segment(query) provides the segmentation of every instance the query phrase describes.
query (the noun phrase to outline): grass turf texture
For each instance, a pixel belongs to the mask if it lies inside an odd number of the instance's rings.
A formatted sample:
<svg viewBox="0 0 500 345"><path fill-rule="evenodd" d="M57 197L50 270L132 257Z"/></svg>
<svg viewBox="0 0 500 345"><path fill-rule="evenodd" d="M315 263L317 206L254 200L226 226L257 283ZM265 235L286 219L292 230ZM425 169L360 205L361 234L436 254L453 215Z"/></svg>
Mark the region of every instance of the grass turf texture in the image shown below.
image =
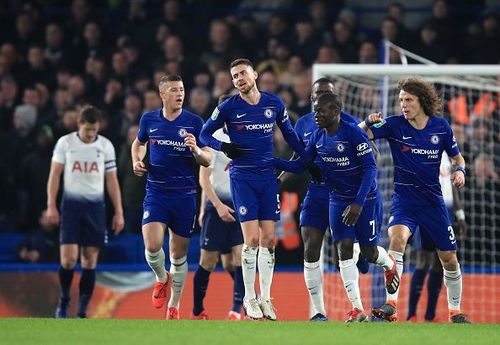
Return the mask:
<svg viewBox="0 0 500 345"><path fill-rule="evenodd" d="M474 344L500 344L500 325L474 324L470 325L393 323L375 323L349 324L333 322L321 323L299 322L253 322L197 321L132 320L98 319L79 320L75 319L60 320L45 318L12 318L8 319L0 319L0 344L18 345L25 344L65 344L83 344L87 345L106 344L118 345L167 344L171 345L215 344L219 345L268 344L286 345L297 344L356 344L407 345L416 344L420 345L431 344L443 345Z"/></svg>

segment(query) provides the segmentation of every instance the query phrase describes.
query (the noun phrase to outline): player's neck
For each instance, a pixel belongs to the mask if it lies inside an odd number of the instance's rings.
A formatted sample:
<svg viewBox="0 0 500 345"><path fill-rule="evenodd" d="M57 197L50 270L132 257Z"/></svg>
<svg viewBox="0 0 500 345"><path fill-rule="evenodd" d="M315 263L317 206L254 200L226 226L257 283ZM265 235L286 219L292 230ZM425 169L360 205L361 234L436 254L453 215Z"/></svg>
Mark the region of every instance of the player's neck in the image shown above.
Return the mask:
<svg viewBox="0 0 500 345"><path fill-rule="evenodd" d="M168 108L164 106L162 109L163 115L163 117L170 121L172 121L176 119L180 114L182 112L182 108L175 109L171 108Z"/></svg>
<svg viewBox="0 0 500 345"><path fill-rule="evenodd" d="M254 87L247 93L240 93L241 98L251 105L255 105L259 103L261 95L261 94L257 88L255 87Z"/></svg>
<svg viewBox="0 0 500 345"><path fill-rule="evenodd" d="M329 136L331 136L337 133L342 124L340 120L339 122L335 122L330 125L324 128Z"/></svg>
<svg viewBox="0 0 500 345"><path fill-rule="evenodd" d="M421 129L425 128L429 120L429 116L425 115L425 113L421 113L417 115L412 119L409 119L408 121L412 127L413 127L420 130Z"/></svg>

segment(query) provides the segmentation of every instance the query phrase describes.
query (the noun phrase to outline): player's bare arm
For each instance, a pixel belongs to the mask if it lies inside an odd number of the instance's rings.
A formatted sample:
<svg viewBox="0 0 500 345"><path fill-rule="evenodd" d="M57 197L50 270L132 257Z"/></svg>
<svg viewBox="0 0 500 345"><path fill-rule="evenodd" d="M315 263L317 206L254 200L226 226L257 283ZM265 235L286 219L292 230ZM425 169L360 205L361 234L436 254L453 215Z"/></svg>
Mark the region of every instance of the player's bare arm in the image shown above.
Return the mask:
<svg viewBox="0 0 500 345"><path fill-rule="evenodd" d="M109 195L114 208L114 215L112 219L112 227L115 235L119 234L124 228L124 220L120 188L117 176L116 170L106 172L106 188Z"/></svg>
<svg viewBox="0 0 500 345"><path fill-rule="evenodd" d="M215 192L209 179L209 178L213 169L201 166L200 169L199 181L203 191L210 201L215 207L220 218L225 222L235 222L236 220L233 215L235 211L230 207L224 204L220 199Z"/></svg>
<svg viewBox="0 0 500 345"><path fill-rule="evenodd" d="M145 164L143 160L146 154L146 145L145 143L141 143L138 139L135 139L131 146L131 155L133 167L134 174L138 176L143 176L146 172L147 174L147 169Z"/></svg>
<svg viewBox="0 0 500 345"><path fill-rule="evenodd" d="M210 164L211 158L210 147L205 147L201 148L197 146L196 137L191 133L187 133L184 138L184 142L189 149L192 153L197 163L207 168Z"/></svg>
<svg viewBox="0 0 500 345"><path fill-rule="evenodd" d="M47 206L46 219L49 224L54 225L58 225L60 220L59 213L56 203L57 201L57 195L59 190L60 180L61 175L64 169L64 164L52 161L48 180L47 187Z"/></svg>
<svg viewBox="0 0 500 345"><path fill-rule="evenodd" d="M465 161L462 155L459 152L459 154L453 157L452 158L452 162L455 167L455 171L452 173L451 178L452 182L455 187L460 188L464 187L465 183Z"/></svg>

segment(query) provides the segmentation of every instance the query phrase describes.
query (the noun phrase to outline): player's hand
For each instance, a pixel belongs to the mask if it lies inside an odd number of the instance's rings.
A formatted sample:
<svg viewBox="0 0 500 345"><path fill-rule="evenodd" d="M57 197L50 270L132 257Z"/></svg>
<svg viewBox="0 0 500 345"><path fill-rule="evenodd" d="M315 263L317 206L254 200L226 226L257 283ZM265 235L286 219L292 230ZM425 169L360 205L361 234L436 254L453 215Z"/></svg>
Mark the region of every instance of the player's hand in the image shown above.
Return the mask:
<svg viewBox="0 0 500 345"><path fill-rule="evenodd" d="M59 225L60 222L60 218L59 213L57 207L53 206L54 207L48 207L46 211L46 223L51 225L55 226Z"/></svg>
<svg viewBox="0 0 500 345"><path fill-rule="evenodd" d="M352 226L356 224L362 211L363 207L357 204L354 203L350 205L346 207L346 208L342 214L342 222L348 226Z"/></svg>
<svg viewBox="0 0 500 345"><path fill-rule="evenodd" d="M200 149L197 145L196 139L194 135L191 133L186 133L185 137L184 138L184 142L186 145L190 150L192 152L199 155Z"/></svg>
<svg viewBox="0 0 500 345"><path fill-rule="evenodd" d="M465 183L465 175L462 171L458 170L451 175L451 180L454 186L458 188L460 188L464 187Z"/></svg>
<svg viewBox="0 0 500 345"><path fill-rule="evenodd" d="M225 222L232 223L230 222L235 222L236 220L233 215L233 214L235 211L233 209L226 205L222 203L220 205L216 207L217 212L220 218Z"/></svg>
<svg viewBox="0 0 500 345"><path fill-rule="evenodd" d="M311 162L307 162L306 164L305 162L305 167L306 167L311 176L313 181L318 183L322 181L322 176L321 169L315 163Z"/></svg>
<svg viewBox="0 0 500 345"><path fill-rule="evenodd" d="M382 114L381 112L376 112L378 113L373 113L368 115L368 121L373 124L379 123L382 122L383 119Z"/></svg>
<svg viewBox="0 0 500 345"><path fill-rule="evenodd" d="M143 176L146 172L147 174L147 169L145 163L139 160L133 164L133 171L136 176Z"/></svg>
<svg viewBox="0 0 500 345"><path fill-rule="evenodd" d="M241 146L237 144L233 143L223 143L222 146L221 151L225 153L228 158L232 159L240 157L242 154Z"/></svg>
<svg viewBox="0 0 500 345"><path fill-rule="evenodd" d="M112 228L114 232L115 235L117 235L123 230L124 226L124 220L123 213L115 213L112 219Z"/></svg>

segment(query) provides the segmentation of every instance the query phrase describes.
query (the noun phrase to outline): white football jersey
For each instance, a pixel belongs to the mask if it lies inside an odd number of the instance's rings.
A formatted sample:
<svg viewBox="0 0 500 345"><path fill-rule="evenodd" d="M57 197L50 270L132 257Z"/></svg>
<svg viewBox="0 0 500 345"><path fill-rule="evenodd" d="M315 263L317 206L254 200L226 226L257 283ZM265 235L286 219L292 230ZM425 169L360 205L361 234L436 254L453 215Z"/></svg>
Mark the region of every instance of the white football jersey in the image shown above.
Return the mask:
<svg viewBox="0 0 500 345"><path fill-rule="evenodd" d="M453 207L453 188L451 180L451 170L452 166L449 157L445 151L443 151L440 168L440 174L439 179L442 193L443 197L446 207Z"/></svg>
<svg viewBox="0 0 500 345"><path fill-rule="evenodd" d="M116 160L114 147L108 139L99 134L93 143L84 143L79 137L76 131L62 137L58 140L54 149L52 160L58 163L64 164L64 199L92 201L104 201L104 185L106 172L116 170Z"/></svg>
<svg viewBox="0 0 500 345"><path fill-rule="evenodd" d="M215 192L220 199L225 200L231 200L230 182L229 173L229 165L231 161L223 152L212 149L211 148L212 158L210 166L212 170L210 177L210 182ZM213 137L221 141L226 142L230 142L230 139L228 135L224 133L223 129L220 129L214 132Z"/></svg>

